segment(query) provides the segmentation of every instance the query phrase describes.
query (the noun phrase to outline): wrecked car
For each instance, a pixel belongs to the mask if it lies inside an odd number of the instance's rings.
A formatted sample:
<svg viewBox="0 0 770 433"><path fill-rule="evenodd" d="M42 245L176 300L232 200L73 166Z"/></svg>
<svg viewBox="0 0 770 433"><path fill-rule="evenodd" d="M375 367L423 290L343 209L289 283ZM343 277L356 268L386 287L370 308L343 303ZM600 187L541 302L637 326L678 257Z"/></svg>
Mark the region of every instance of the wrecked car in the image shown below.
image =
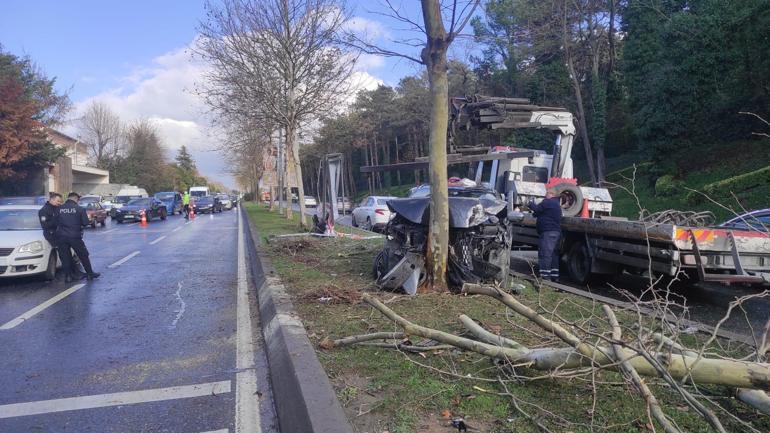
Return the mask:
<svg viewBox="0 0 770 433"><path fill-rule="evenodd" d="M498 284L507 288L510 283L509 269L512 227L508 216L514 214L513 209L500 193L486 187L449 186L449 254L447 270L447 281L451 290L459 290L464 282ZM374 260L373 273L379 287L388 290L401 290L414 295L427 278L425 256L427 252L430 202L430 187L424 185L413 189L409 198L390 199L386 204L394 215L385 228L386 241L383 249Z"/></svg>

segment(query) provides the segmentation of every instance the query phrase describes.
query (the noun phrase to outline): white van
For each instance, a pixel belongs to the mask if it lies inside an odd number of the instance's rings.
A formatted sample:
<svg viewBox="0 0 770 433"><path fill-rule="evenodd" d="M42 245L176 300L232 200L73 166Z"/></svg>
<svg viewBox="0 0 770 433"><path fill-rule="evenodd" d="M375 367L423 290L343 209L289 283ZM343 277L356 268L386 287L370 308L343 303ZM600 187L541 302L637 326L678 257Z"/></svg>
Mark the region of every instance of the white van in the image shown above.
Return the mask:
<svg viewBox="0 0 770 433"><path fill-rule="evenodd" d="M145 189L136 187L130 187L128 188L122 188L114 198L111 203L110 216L113 217L115 216L115 210L120 208L131 200L137 198L147 198L148 194Z"/></svg>
<svg viewBox="0 0 770 433"><path fill-rule="evenodd" d="M208 186L194 186L189 189L189 193L193 198L197 198L201 197L208 196L210 195Z"/></svg>

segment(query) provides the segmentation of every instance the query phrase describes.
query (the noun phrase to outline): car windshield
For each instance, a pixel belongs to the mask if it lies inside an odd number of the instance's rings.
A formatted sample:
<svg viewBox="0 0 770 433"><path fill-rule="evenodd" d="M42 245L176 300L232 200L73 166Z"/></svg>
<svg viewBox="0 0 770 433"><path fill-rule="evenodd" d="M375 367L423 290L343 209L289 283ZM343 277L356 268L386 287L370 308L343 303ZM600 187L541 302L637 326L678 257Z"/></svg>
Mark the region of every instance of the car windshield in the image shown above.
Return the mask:
<svg viewBox="0 0 770 433"><path fill-rule="evenodd" d="M29 205L44 204L45 200L46 199L42 198L35 197L2 197L0 200L0 205Z"/></svg>
<svg viewBox="0 0 770 433"><path fill-rule="evenodd" d="M142 198L138 199L134 199L126 203L130 206L150 206L151 204L151 200L147 198Z"/></svg>
<svg viewBox="0 0 770 433"><path fill-rule="evenodd" d="M80 206L84 206L91 203L96 203L100 202L99 197L83 197L79 200Z"/></svg>
<svg viewBox="0 0 770 433"><path fill-rule="evenodd" d="M206 191L190 191L190 195L194 197L199 197L206 196Z"/></svg>
<svg viewBox="0 0 770 433"><path fill-rule="evenodd" d="M156 198L163 201L169 201L174 199L175 194L173 192L170 192L166 193L159 193L155 194L155 198Z"/></svg>
<svg viewBox="0 0 770 433"><path fill-rule="evenodd" d="M21 210L15 209L0 209L0 231L19 230L37 230L41 229L38 217L37 210L32 209L30 210L25 209Z"/></svg>

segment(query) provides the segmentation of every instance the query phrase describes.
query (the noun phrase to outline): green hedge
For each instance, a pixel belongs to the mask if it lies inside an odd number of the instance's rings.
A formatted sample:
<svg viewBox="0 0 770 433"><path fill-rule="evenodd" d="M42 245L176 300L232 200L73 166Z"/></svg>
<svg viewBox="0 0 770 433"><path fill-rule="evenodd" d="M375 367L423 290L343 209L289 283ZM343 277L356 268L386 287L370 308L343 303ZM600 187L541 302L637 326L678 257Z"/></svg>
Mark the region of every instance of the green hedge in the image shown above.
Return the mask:
<svg viewBox="0 0 770 433"><path fill-rule="evenodd" d="M655 185L655 195L658 197L671 197L677 195L681 192L684 185L683 181L675 179L672 175L663 175L656 180Z"/></svg>
<svg viewBox="0 0 770 433"><path fill-rule="evenodd" d="M713 198L729 198L731 193L739 193L746 190L766 184L770 184L770 165L761 169L725 179L705 185L702 189L703 192ZM698 203L702 201L703 197L699 194L691 192L687 194L687 201L691 203Z"/></svg>

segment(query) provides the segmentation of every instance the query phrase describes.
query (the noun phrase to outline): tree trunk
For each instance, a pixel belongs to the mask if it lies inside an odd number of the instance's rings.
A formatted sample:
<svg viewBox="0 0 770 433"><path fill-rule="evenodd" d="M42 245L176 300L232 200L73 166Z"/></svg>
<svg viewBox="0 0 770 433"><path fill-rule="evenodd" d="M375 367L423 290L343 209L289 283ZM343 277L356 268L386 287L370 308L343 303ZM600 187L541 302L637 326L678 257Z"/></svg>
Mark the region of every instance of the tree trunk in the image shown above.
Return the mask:
<svg viewBox="0 0 770 433"><path fill-rule="evenodd" d="M289 150L289 163L292 164L295 171L295 176L297 184L298 196L298 206L300 217L300 223L303 228L308 228L306 213L305 215L305 196L302 173L302 168L299 162L299 145L296 141L296 126L292 124L287 130L287 147ZM287 212L287 217L291 219L291 211Z"/></svg>
<svg viewBox="0 0 770 433"><path fill-rule="evenodd" d="M400 163L399 152L398 136L396 134L395 139L395 162L396 164ZM400 170L396 170L396 175L397 179L396 180L399 187L402 183L401 178L401 174Z"/></svg>
<svg viewBox="0 0 770 433"><path fill-rule="evenodd" d="M448 93L447 60L447 51L449 43L442 19L439 0L422 0L422 7L427 39L427 44L421 55L423 61L426 65L429 79L431 104L429 146L429 177L431 186L429 231L428 236L428 249L426 259L429 283L434 291L447 291L446 274L448 256L449 228L447 165Z"/></svg>
<svg viewBox="0 0 770 433"><path fill-rule="evenodd" d="M562 33L566 64L567 66L575 96L578 110L579 129L584 146L589 174L593 185L597 184L596 172L594 166L594 159L590 141L588 135L586 120L580 81L576 73L573 60L568 30L568 6L566 0L563 5L563 9Z"/></svg>

